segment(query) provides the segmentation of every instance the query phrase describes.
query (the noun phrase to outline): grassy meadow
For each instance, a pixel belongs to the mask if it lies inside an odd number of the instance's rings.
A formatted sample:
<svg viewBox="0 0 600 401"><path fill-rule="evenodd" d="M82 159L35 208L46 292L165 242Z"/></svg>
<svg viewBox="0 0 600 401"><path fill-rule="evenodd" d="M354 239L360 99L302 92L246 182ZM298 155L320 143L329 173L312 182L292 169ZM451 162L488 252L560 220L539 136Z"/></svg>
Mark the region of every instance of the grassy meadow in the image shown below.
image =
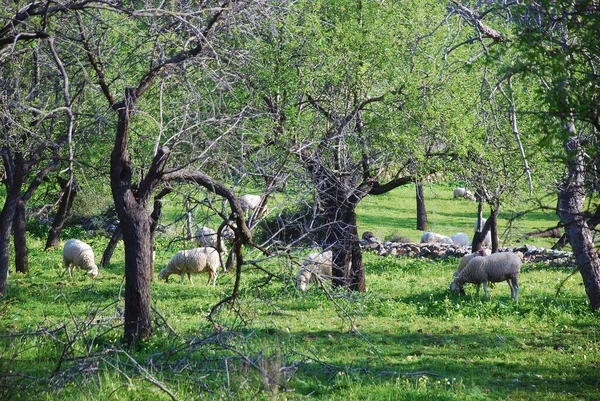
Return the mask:
<svg viewBox="0 0 600 401"><path fill-rule="evenodd" d="M155 334L150 340L128 349L122 342L123 282L122 246L118 247L111 264L92 283L81 270L70 280L62 267L60 251L42 252L43 239L30 237L30 274L10 276L8 294L0 300L0 400L435 400L600 400L600 326L597 313L591 313L580 277L567 268L551 268L544 265L523 265L518 303L512 302L508 285L500 282L490 289L490 300L476 294L473 286L466 286L467 296L460 297L447 291L457 260L433 260L387 257L364 253L368 291L363 295L312 286L305 294L295 289L292 279L296 269L287 259L264 259L250 250L247 258L259 261L243 270L243 288L236 304L215 310L212 323L206 318L215 304L230 293L234 280L233 274L221 274L215 288L207 284L207 275L195 276L193 286L172 276L169 283L154 281L152 287ZM366 199L359 209L359 231L371 230L381 238L394 233L416 240L421 234L414 229L414 188L406 187L385 196ZM470 232L476 211L476 203L452 200L451 189L438 186L427 191L430 229L441 233ZM525 232L555 225L555 216L538 213L520 220L518 230ZM158 237L156 272L160 271L180 245ZM87 239L97 251L97 261L107 240L101 237ZM505 228L510 214L501 215L501 223ZM536 246L550 246L552 241L537 241Z"/></svg>

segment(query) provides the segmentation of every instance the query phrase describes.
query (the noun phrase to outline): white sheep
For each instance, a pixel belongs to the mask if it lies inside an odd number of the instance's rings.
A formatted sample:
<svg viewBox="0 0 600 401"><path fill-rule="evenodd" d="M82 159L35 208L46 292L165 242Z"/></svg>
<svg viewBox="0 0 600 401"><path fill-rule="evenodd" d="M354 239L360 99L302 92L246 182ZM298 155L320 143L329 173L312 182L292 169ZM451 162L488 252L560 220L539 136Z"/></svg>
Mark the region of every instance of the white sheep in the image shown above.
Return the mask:
<svg viewBox="0 0 600 401"><path fill-rule="evenodd" d="M469 238L467 234L463 232L460 232L450 237L455 245L460 246L468 246L469 242Z"/></svg>
<svg viewBox="0 0 600 401"><path fill-rule="evenodd" d="M432 232L425 232L421 237L421 243L433 243L442 244L453 245L454 243L453 239L450 237L439 234Z"/></svg>
<svg viewBox="0 0 600 401"><path fill-rule="evenodd" d="M77 239L70 239L65 244L63 250L63 264L68 273L69 277L72 277L72 272L75 267L79 267L79 268L87 271L88 276L93 279L98 275L98 268L94 261L94 254L91 246Z"/></svg>
<svg viewBox="0 0 600 401"><path fill-rule="evenodd" d="M217 270L221 263L221 259L217 249L210 247L202 247L188 250L183 250L176 253L171 259L163 270L158 275L159 279L163 279L167 282L170 275L177 274L181 276L181 283L184 283L186 273L192 286L193 282L191 276L192 273L200 273L207 272L209 275L208 283L213 279L213 286L216 286Z"/></svg>
<svg viewBox="0 0 600 401"><path fill-rule="evenodd" d="M262 197L258 195L246 194L241 196L240 197L240 202L242 209L243 213L247 215L248 211L256 209L260 204L262 199ZM264 209L264 213L267 213L267 209L265 205Z"/></svg>
<svg viewBox="0 0 600 401"><path fill-rule="evenodd" d="M325 278L330 278L332 275L332 251L312 253L306 256L302 266L295 277L296 285L301 291L306 291L308 287L308 283L317 281L321 282Z"/></svg>
<svg viewBox="0 0 600 401"><path fill-rule="evenodd" d="M492 243L491 230L489 230L486 235L484 239L482 245L488 247L492 245ZM487 220L483 218L482 217L480 226L479 228L481 232ZM477 225L477 220L476 218L474 225L474 232L477 232L477 228L478 224Z"/></svg>
<svg viewBox="0 0 600 401"><path fill-rule="evenodd" d="M488 256L476 256L472 258L464 268L454 279L450 286L450 290L456 293L464 294L463 283L472 283L477 285L477 292L479 292L480 285L483 284L485 296L489 297L487 282L496 282L507 281L511 289L511 298L516 301L518 296L518 278L522 262L521 258L517 254L510 252L494 253Z"/></svg>
<svg viewBox="0 0 600 401"><path fill-rule="evenodd" d="M196 242L199 247L210 247L217 248L217 231L211 228L202 226L198 228L196 235ZM226 253L227 251L224 241L221 238L221 249L223 253Z"/></svg>
<svg viewBox="0 0 600 401"><path fill-rule="evenodd" d="M472 193L468 190L464 188L455 188L453 194L453 199L462 198L470 200L475 201L476 199Z"/></svg>

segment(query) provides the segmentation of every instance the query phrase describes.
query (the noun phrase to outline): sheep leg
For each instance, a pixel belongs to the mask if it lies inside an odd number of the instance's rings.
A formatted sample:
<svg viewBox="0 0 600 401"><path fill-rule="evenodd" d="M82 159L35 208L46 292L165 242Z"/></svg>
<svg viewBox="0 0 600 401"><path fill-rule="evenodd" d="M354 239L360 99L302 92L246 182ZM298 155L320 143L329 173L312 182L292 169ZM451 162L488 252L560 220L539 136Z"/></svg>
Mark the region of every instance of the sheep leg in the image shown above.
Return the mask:
<svg viewBox="0 0 600 401"><path fill-rule="evenodd" d="M63 264L68 273L69 277L72 277L71 269L70 264L67 260L63 258Z"/></svg>
<svg viewBox="0 0 600 401"><path fill-rule="evenodd" d="M185 280L185 273L182 273L180 274L181 278L181 284L184 284Z"/></svg>
<svg viewBox="0 0 600 401"><path fill-rule="evenodd" d="M191 275L191 273L187 273L189 281L190 281L191 285L194 285L193 282Z"/></svg>
<svg viewBox="0 0 600 401"><path fill-rule="evenodd" d="M476 284L476 294L479 295L480 288L480 284ZM484 289L485 291L485 286Z"/></svg>
<svg viewBox="0 0 600 401"><path fill-rule="evenodd" d="M511 298L515 301L517 301L518 295L518 280L515 278L507 280L507 281L511 289Z"/></svg>
<svg viewBox="0 0 600 401"><path fill-rule="evenodd" d="M487 281L486 281L484 282L483 283L484 293L487 299L488 298L489 298L488 288L487 283Z"/></svg>

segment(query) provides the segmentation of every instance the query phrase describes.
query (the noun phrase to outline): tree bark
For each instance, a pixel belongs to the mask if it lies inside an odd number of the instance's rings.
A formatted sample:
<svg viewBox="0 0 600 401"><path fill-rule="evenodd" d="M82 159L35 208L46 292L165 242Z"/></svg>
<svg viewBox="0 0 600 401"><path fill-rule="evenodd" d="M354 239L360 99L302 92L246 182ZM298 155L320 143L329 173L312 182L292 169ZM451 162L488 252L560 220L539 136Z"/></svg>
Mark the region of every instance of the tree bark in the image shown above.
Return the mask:
<svg viewBox="0 0 600 401"><path fill-rule="evenodd" d="M568 174L564 179L562 187L559 192L557 212L565 227L574 256L582 278L586 292L593 310L600 310L600 261L592 239L591 232L583 213L585 197L584 178L585 167L584 154L577 137L573 136L564 144L568 155ZM571 122L569 131L575 131Z"/></svg>
<svg viewBox="0 0 600 401"><path fill-rule="evenodd" d="M499 240L497 229L497 218L499 211L499 204L494 207L490 207L490 216L488 220L490 224L489 228L490 228L492 243L492 253L497 253L499 247L498 238ZM485 239L486 231L485 231L483 235Z"/></svg>
<svg viewBox="0 0 600 401"><path fill-rule="evenodd" d="M58 250L61 233L65 222L72 208L73 202L77 192L77 181L74 177L70 180L64 180L59 177L59 183L62 189L62 194L60 199L59 206L49 231L45 247L45 251L51 248Z"/></svg>
<svg viewBox="0 0 600 401"><path fill-rule="evenodd" d="M123 232L121 223L119 223L112 235L103 254L100 265L101 267L107 266L110 262L115 249L120 240L123 238Z"/></svg>
<svg viewBox="0 0 600 401"><path fill-rule="evenodd" d="M416 182L416 199L417 217L416 230L426 231L428 228L428 221L425 203L424 193L423 189L423 185L421 181Z"/></svg>
<svg viewBox="0 0 600 401"><path fill-rule="evenodd" d="M10 241L12 228L16 207L18 197L9 193L6 197L2 212L0 215L0 294L5 296L7 289L8 270L10 258Z"/></svg>
<svg viewBox="0 0 600 401"><path fill-rule="evenodd" d="M13 223L21 190L23 183L23 178L25 175L25 161L20 153L11 153L9 149L3 147L1 154L6 176L5 184L6 188L6 196L5 201L0 218L0 294L6 294L7 288L8 270L10 258L10 241Z"/></svg>
<svg viewBox="0 0 600 401"><path fill-rule="evenodd" d="M151 336L152 330L150 308L151 302L150 285L153 272L152 254L153 246L152 241L150 213L147 209L149 196L154 187L158 182L158 176L163 170L170 155L170 151L166 147L161 148L155 157L151 167L138 189L133 189L132 182L131 158L128 148L128 143L130 132L130 121L136 99L136 88L126 87L124 102L113 106L118 115L118 122L114 148L111 154L111 187L116 210L122 227L125 252L125 307L124 338L130 344Z"/></svg>
<svg viewBox="0 0 600 401"><path fill-rule="evenodd" d="M14 217L13 228L15 255L15 271L24 274L28 273L28 254L26 242L26 202L21 196L17 201Z"/></svg>

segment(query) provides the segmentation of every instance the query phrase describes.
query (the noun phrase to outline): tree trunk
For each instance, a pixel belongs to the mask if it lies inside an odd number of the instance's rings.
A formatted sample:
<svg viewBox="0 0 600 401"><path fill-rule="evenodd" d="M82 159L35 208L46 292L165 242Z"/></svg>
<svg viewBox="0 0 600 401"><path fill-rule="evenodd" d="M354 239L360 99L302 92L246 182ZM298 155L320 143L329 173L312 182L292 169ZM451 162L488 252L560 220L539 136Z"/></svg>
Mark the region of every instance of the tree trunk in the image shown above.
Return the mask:
<svg viewBox="0 0 600 401"><path fill-rule="evenodd" d="M10 258L10 241L13 224L18 202L20 198L21 189L23 184L23 178L26 173L24 157L19 153L12 154L7 148L1 148L2 161L6 176L5 184L6 186L6 196L5 201L0 218L0 294L6 295L8 274Z"/></svg>
<svg viewBox="0 0 600 401"><path fill-rule="evenodd" d="M418 181L416 185L416 196L417 218L416 230L426 231L428 228L428 220L426 211L424 194L422 182Z"/></svg>
<svg viewBox="0 0 600 401"><path fill-rule="evenodd" d="M8 270L10 258L10 241L12 228L18 197L9 193L6 197L2 212L0 215L0 294L5 296L7 289Z"/></svg>
<svg viewBox="0 0 600 401"><path fill-rule="evenodd" d="M356 214L355 209L358 202L354 195L348 196L345 190L346 185L341 185L337 182L322 182L324 191L319 194L325 209L325 225L327 229L324 244L324 249L331 249L333 254L332 279L332 284L337 287L342 287L354 291L365 292L365 275L356 221Z"/></svg>
<svg viewBox="0 0 600 401"><path fill-rule="evenodd" d="M123 237L122 223L119 223L112 235L112 236L103 254L100 265L101 267L107 266L110 262L115 249L118 243Z"/></svg>
<svg viewBox="0 0 600 401"><path fill-rule="evenodd" d="M13 226L13 230L15 254L15 270L20 273L24 274L28 273L28 254L26 242L26 202L21 196L17 201L14 217Z"/></svg>
<svg viewBox="0 0 600 401"><path fill-rule="evenodd" d="M497 228L497 218L499 211L499 207L498 205L495 207L491 207L490 210L490 217L489 217L491 237L492 241L492 253L497 253L499 248ZM488 233L484 230L483 237Z"/></svg>
<svg viewBox="0 0 600 401"><path fill-rule="evenodd" d="M576 137L571 137L565 145L568 155L568 175L564 180L559 195L557 213L563 223L571 245L579 271L582 276L585 289L593 310L600 310L600 262L597 251L595 249L590 230L583 213L585 197L584 178L585 165L583 152ZM570 131L574 130L570 123Z"/></svg>
<svg viewBox="0 0 600 401"><path fill-rule="evenodd" d="M128 211L126 216L120 216L123 227L123 236L125 252L125 329L125 340L130 343L150 337L152 333L151 316L151 283L153 272L152 251L153 247L148 212L142 207L134 207L137 205L128 205L134 208L127 207Z"/></svg>
<svg viewBox="0 0 600 401"><path fill-rule="evenodd" d="M58 249L62 229L72 207L77 190L77 182L74 177L70 180L59 179L59 183L63 191L60 200L58 209L56 213L49 232L45 247L45 251L51 248Z"/></svg>
<svg viewBox="0 0 600 401"><path fill-rule="evenodd" d="M483 202L479 199L482 199L478 196L479 201L478 204L478 213L477 224L476 224L472 241L472 252L476 252L482 248L485 237L487 231L484 231L484 227L481 226L483 211Z"/></svg>
<svg viewBox="0 0 600 401"><path fill-rule="evenodd" d="M147 205L153 182L152 174L157 172L155 162L137 190L132 187L132 173L128 143L130 131L130 119L133 112L136 99L135 88L127 87L125 93L124 102L113 106L118 115L118 122L114 148L111 154L111 187L116 210L122 227L125 252L125 307L124 338L130 344L151 336L152 330L150 308L151 296L150 291L152 260L152 237L150 227L151 223Z"/></svg>
<svg viewBox="0 0 600 401"><path fill-rule="evenodd" d="M331 250L333 254L332 279L332 284L337 287L342 287L352 291L365 292L365 275L356 222L356 215L354 209L348 209L341 215L338 213L335 220L328 219L325 223L329 228L325 241L324 248Z"/></svg>

